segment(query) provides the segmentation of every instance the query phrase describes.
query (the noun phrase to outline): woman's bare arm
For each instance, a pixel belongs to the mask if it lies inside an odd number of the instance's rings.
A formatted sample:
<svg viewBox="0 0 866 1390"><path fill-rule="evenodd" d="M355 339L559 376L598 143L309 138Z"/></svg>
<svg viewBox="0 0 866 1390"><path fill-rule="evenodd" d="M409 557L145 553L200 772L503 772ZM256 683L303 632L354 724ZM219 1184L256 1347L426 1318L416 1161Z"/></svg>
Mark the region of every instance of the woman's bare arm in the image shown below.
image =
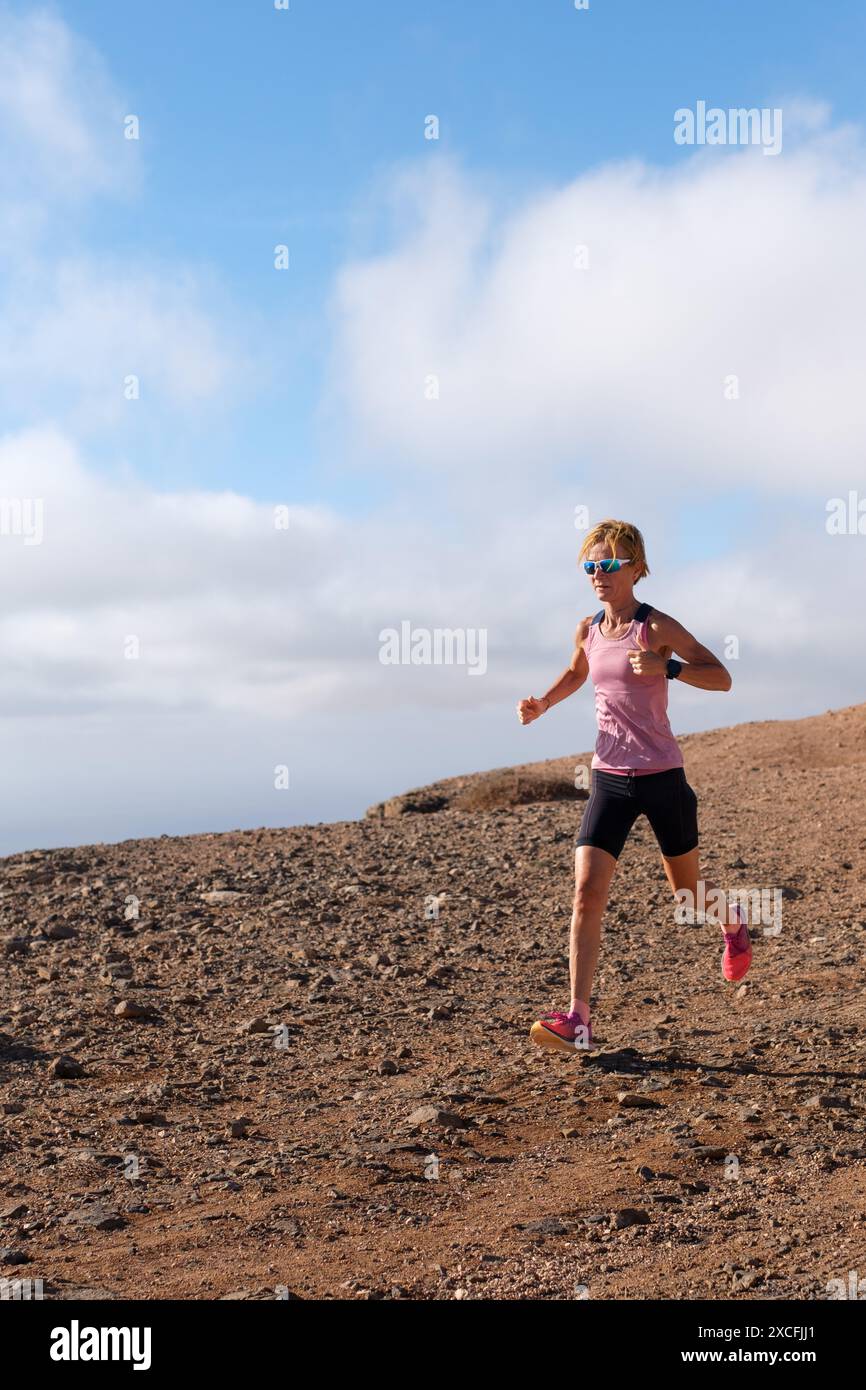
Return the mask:
<svg viewBox="0 0 866 1390"><path fill-rule="evenodd" d="M532 697L520 701L517 706L518 716L522 724L528 724L545 712L553 705L567 698L578 690L585 682L589 673L588 662L583 645L591 618L583 618L575 631L574 648L569 665L540 699Z"/></svg>
<svg viewBox="0 0 866 1390"><path fill-rule="evenodd" d="M631 661L636 675L653 675L664 672L668 659L675 655L683 664L677 679L693 687L713 691L729 691L732 685L732 676L717 657L677 621L669 615L654 610L647 624L648 652Z"/></svg>

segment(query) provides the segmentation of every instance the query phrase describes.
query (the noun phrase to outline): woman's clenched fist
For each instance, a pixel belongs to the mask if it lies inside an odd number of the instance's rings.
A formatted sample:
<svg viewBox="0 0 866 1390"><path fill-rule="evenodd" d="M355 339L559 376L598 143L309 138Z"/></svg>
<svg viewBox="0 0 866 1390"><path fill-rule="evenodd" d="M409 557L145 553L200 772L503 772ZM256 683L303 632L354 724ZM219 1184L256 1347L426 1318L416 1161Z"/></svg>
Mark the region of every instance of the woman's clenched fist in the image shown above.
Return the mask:
<svg viewBox="0 0 866 1390"><path fill-rule="evenodd" d="M529 697L517 703L517 713L521 724L527 724L539 717L549 708L549 702L545 696L540 700L533 697Z"/></svg>

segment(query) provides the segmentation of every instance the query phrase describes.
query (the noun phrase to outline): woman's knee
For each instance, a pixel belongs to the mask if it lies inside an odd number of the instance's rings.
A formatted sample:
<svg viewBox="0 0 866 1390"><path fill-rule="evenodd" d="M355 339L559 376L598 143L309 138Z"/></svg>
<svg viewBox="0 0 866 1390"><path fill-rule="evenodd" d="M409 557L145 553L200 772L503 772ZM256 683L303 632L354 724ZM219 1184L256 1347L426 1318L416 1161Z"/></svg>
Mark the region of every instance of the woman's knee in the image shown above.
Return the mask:
<svg viewBox="0 0 866 1390"><path fill-rule="evenodd" d="M575 881L574 898L575 908L584 911L604 906L606 901L609 888L609 880L603 877L594 875L585 877L580 877Z"/></svg>

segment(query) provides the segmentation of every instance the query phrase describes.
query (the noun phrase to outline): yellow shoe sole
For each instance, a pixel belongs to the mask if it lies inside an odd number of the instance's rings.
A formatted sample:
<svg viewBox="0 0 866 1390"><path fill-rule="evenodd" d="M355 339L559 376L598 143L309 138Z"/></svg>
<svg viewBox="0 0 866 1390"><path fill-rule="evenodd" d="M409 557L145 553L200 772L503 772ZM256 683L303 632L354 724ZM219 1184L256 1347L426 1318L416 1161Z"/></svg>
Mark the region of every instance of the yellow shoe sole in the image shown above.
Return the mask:
<svg viewBox="0 0 866 1390"><path fill-rule="evenodd" d="M537 1045L572 1055L592 1049L592 1041L588 1047L576 1047L573 1042L569 1042L551 1031L540 1022L535 1022L531 1027L529 1035L531 1040Z"/></svg>

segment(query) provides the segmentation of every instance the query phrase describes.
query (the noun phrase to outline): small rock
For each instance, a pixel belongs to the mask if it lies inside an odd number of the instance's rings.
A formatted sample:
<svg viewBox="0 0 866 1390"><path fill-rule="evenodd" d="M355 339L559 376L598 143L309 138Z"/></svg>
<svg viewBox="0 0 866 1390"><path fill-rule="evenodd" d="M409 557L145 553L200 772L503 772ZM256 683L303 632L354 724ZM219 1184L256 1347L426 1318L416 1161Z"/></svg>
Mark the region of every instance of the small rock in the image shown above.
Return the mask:
<svg viewBox="0 0 866 1390"><path fill-rule="evenodd" d="M0 1220L13 1221L25 1215L29 1209L26 1203L13 1201L13 1202L0 1209Z"/></svg>
<svg viewBox="0 0 866 1390"><path fill-rule="evenodd" d="M810 1108L839 1109L850 1109L850 1101L846 1096L830 1093L820 1093L810 1096L805 1100L804 1105Z"/></svg>
<svg viewBox="0 0 866 1390"><path fill-rule="evenodd" d="M152 1019L154 1015L153 1010L131 999L124 999L113 1009L114 1016L125 1019Z"/></svg>
<svg viewBox="0 0 866 1390"><path fill-rule="evenodd" d="M74 928L65 924L58 922L54 922L44 926L41 931L45 937L52 940L65 940L74 938L77 934Z"/></svg>
<svg viewBox="0 0 866 1390"><path fill-rule="evenodd" d="M129 962L110 962L105 965L100 973L100 981L105 984L117 984L123 987L124 983L133 977L133 968Z"/></svg>
<svg viewBox="0 0 866 1390"><path fill-rule="evenodd" d="M470 1122L455 1113L434 1106L430 1105L419 1107L409 1116L406 1122L409 1127L417 1129L428 1125L432 1125L448 1130L468 1128Z"/></svg>
<svg viewBox="0 0 866 1390"><path fill-rule="evenodd" d="M76 1079L85 1075L85 1070L82 1064L67 1054L60 1054L49 1063L48 1072L52 1077L64 1079Z"/></svg>
<svg viewBox="0 0 866 1390"><path fill-rule="evenodd" d="M531 1233L554 1236L567 1235L569 1228L558 1218L548 1216L536 1219L522 1225L521 1229Z"/></svg>
<svg viewBox="0 0 866 1390"><path fill-rule="evenodd" d="M93 1203L85 1205L69 1214L64 1220L69 1223L75 1223L102 1231L111 1231L121 1229L128 1225L127 1219L117 1212L99 1203Z"/></svg>
<svg viewBox="0 0 866 1390"><path fill-rule="evenodd" d="M31 1257L25 1252L19 1249L8 1247L4 1247L0 1249L0 1264L7 1265L23 1265L31 1262Z"/></svg>
<svg viewBox="0 0 866 1390"><path fill-rule="evenodd" d="M650 1218L646 1210L633 1208L624 1208L617 1212L613 1218L613 1228L621 1229L640 1224L650 1224Z"/></svg>
<svg viewBox="0 0 866 1390"><path fill-rule="evenodd" d="M129 1125L144 1125L156 1127L165 1127L168 1123L166 1116L160 1112L145 1110L135 1110L123 1116L118 1123Z"/></svg>

